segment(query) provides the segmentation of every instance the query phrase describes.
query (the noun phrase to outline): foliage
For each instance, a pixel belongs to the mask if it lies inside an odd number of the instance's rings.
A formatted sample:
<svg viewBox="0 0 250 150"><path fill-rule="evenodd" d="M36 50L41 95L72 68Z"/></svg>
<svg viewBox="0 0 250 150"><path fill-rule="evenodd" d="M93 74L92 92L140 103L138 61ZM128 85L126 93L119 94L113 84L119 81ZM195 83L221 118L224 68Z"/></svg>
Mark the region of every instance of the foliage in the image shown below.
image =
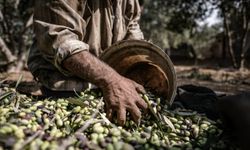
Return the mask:
<svg viewBox="0 0 250 150"><path fill-rule="evenodd" d="M173 1L168 1L160 0L150 1L146 0L142 18L142 27L145 32L145 36L149 39L154 39L156 44L159 44L161 47L168 48L172 46L171 40L181 41L180 43L189 39L190 39L194 29L198 26L197 21L198 19L203 20L208 14L209 16L208 10L209 12L208 3L205 1L197 0L185 1L181 0Z"/></svg>
<svg viewBox="0 0 250 150"><path fill-rule="evenodd" d="M11 51L13 55L17 56L18 59L15 66L17 66L21 67L17 69L22 69L26 59L27 53L32 41L33 32L31 27L32 23L32 15L33 11L32 6L32 0L0 0L0 13L3 17L0 17L0 36L5 42L8 47Z"/></svg>
<svg viewBox="0 0 250 150"><path fill-rule="evenodd" d="M145 0L145 4L142 19L142 28L145 34L146 39L150 40L164 48L176 48L179 44L186 43L192 45L198 53L202 50L209 48L213 42L217 42L215 37L220 34L223 35L220 39L225 39L225 43L221 42L221 46L226 43L223 47L223 51L227 51L233 61L235 67L239 67L239 63L244 68L244 61L246 58L246 54L250 47L248 40L250 40L250 12L248 11L250 7L250 1L244 0L191 0L188 1L184 0L169 1L161 0L155 0L153 1ZM219 10L219 16L222 20L222 24L216 25L217 27L204 25L203 27L199 26L197 22L204 20L214 10Z"/></svg>
<svg viewBox="0 0 250 150"><path fill-rule="evenodd" d="M246 55L247 51L249 51L250 47L249 43L250 37L250 12L248 11L250 8L250 1L246 0L222 0L218 1L216 6L221 10L221 16L223 16L225 33L227 38L229 50L233 63L234 67L238 68L241 67L242 69L245 68Z"/></svg>

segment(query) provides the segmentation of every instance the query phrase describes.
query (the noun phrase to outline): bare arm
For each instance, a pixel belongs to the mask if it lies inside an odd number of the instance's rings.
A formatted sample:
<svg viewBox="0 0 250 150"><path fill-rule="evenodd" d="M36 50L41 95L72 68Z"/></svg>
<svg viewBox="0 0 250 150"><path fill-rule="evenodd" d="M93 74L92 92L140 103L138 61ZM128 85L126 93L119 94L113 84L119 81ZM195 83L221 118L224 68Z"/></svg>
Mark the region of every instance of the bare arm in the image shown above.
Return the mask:
<svg viewBox="0 0 250 150"><path fill-rule="evenodd" d="M144 92L143 87L135 82L124 77L120 75L110 67L91 54L87 51L82 51L82 52L75 54L63 61L63 66L72 73L79 77L84 79L98 86L102 89L104 96L105 103L107 107L107 111L106 112L109 119L112 119L114 113L117 113L117 120L120 125L124 125L126 121L126 111L130 112L134 121L136 122L140 119L141 115L140 108L144 110L147 109L147 105L142 99L137 92Z"/></svg>

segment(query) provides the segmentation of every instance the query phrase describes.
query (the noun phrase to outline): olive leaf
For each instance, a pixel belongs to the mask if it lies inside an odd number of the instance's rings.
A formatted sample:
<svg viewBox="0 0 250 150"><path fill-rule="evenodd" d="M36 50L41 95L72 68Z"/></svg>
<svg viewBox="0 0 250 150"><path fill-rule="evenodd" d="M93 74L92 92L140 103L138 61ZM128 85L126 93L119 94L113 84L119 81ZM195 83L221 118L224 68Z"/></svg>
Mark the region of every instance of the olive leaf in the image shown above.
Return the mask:
<svg viewBox="0 0 250 150"><path fill-rule="evenodd" d="M173 124L170 120L171 119L167 119L169 118L165 115L159 115L161 116L161 120L163 120L165 124L169 126L172 130L172 131L176 132L176 130Z"/></svg>
<svg viewBox="0 0 250 150"><path fill-rule="evenodd" d="M83 103L85 102L81 100L76 98L69 98L66 100L70 102L69 103L77 105L82 107L86 107L89 106L85 104L87 103Z"/></svg>
<svg viewBox="0 0 250 150"><path fill-rule="evenodd" d="M17 89L17 88L21 82L23 78L23 74L22 73L19 77L15 86L15 89Z"/></svg>
<svg viewBox="0 0 250 150"><path fill-rule="evenodd" d="M0 100L2 100L14 94L13 91L10 91L6 92L1 95L0 96Z"/></svg>
<svg viewBox="0 0 250 150"><path fill-rule="evenodd" d="M192 116L197 115L197 112L196 111L184 110L176 110L175 113L181 116Z"/></svg>
<svg viewBox="0 0 250 150"><path fill-rule="evenodd" d="M104 114L100 113L99 114L106 124L108 125L112 124L109 120Z"/></svg>

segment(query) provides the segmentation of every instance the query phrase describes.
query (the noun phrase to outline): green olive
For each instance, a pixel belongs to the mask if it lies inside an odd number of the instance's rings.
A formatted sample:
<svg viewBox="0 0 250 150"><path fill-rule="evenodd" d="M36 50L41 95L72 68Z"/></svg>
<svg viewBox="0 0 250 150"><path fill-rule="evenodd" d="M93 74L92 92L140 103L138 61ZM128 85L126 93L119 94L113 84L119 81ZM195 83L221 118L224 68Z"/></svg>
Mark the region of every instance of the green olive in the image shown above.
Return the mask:
<svg viewBox="0 0 250 150"><path fill-rule="evenodd" d="M110 132L112 135L117 137L121 135L121 134L120 130L116 128L112 128L110 131Z"/></svg>
<svg viewBox="0 0 250 150"><path fill-rule="evenodd" d="M104 128L101 126L94 126L93 128L93 132L100 134L104 132Z"/></svg>
<svg viewBox="0 0 250 150"><path fill-rule="evenodd" d="M26 136L25 135L22 129L18 129L20 130L16 130L15 133L16 137L20 139L22 139Z"/></svg>
<svg viewBox="0 0 250 150"><path fill-rule="evenodd" d="M202 130L207 130L208 128L208 124L201 124L200 127Z"/></svg>
<svg viewBox="0 0 250 150"><path fill-rule="evenodd" d="M63 121L59 118L57 118L56 121L56 125L60 127L63 126Z"/></svg>
<svg viewBox="0 0 250 150"><path fill-rule="evenodd" d="M106 148L106 150L115 150L113 145L109 143Z"/></svg>
<svg viewBox="0 0 250 150"><path fill-rule="evenodd" d="M82 108L80 106L76 106L72 111L75 113L79 113L80 112Z"/></svg>

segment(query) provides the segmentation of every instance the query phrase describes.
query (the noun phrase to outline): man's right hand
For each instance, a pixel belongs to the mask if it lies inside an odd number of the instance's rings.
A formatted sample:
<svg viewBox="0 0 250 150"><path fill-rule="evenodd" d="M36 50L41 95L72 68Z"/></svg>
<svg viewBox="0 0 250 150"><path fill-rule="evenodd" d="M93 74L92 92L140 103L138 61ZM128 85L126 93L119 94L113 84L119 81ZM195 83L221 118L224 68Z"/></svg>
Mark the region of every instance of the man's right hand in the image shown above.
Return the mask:
<svg viewBox="0 0 250 150"><path fill-rule="evenodd" d="M96 85L101 88L104 94L104 98L107 109L106 113L110 120L115 112L116 114L119 125L124 125L126 121L126 113L129 112L135 122L139 121L141 117L141 113L140 109L145 110L147 109L147 105L144 101L139 95L138 92L143 93L145 92L143 87L135 82L120 75L117 72L94 56L87 51L84 51L71 56L64 61L63 64L64 67L73 74L83 79Z"/></svg>
<svg viewBox="0 0 250 150"><path fill-rule="evenodd" d="M145 91L143 87L135 82L119 75L115 75L112 79L112 81L105 87L103 89L104 98L106 106L106 112L107 116L111 121L114 116L115 113L117 117L118 124L122 126L125 124L126 120L126 115L128 111L132 117L133 121L137 123L139 122L141 117L141 113L140 109L144 111L146 111L147 107L147 105L143 99L142 99L138 93L145 93Z"/></svg>

